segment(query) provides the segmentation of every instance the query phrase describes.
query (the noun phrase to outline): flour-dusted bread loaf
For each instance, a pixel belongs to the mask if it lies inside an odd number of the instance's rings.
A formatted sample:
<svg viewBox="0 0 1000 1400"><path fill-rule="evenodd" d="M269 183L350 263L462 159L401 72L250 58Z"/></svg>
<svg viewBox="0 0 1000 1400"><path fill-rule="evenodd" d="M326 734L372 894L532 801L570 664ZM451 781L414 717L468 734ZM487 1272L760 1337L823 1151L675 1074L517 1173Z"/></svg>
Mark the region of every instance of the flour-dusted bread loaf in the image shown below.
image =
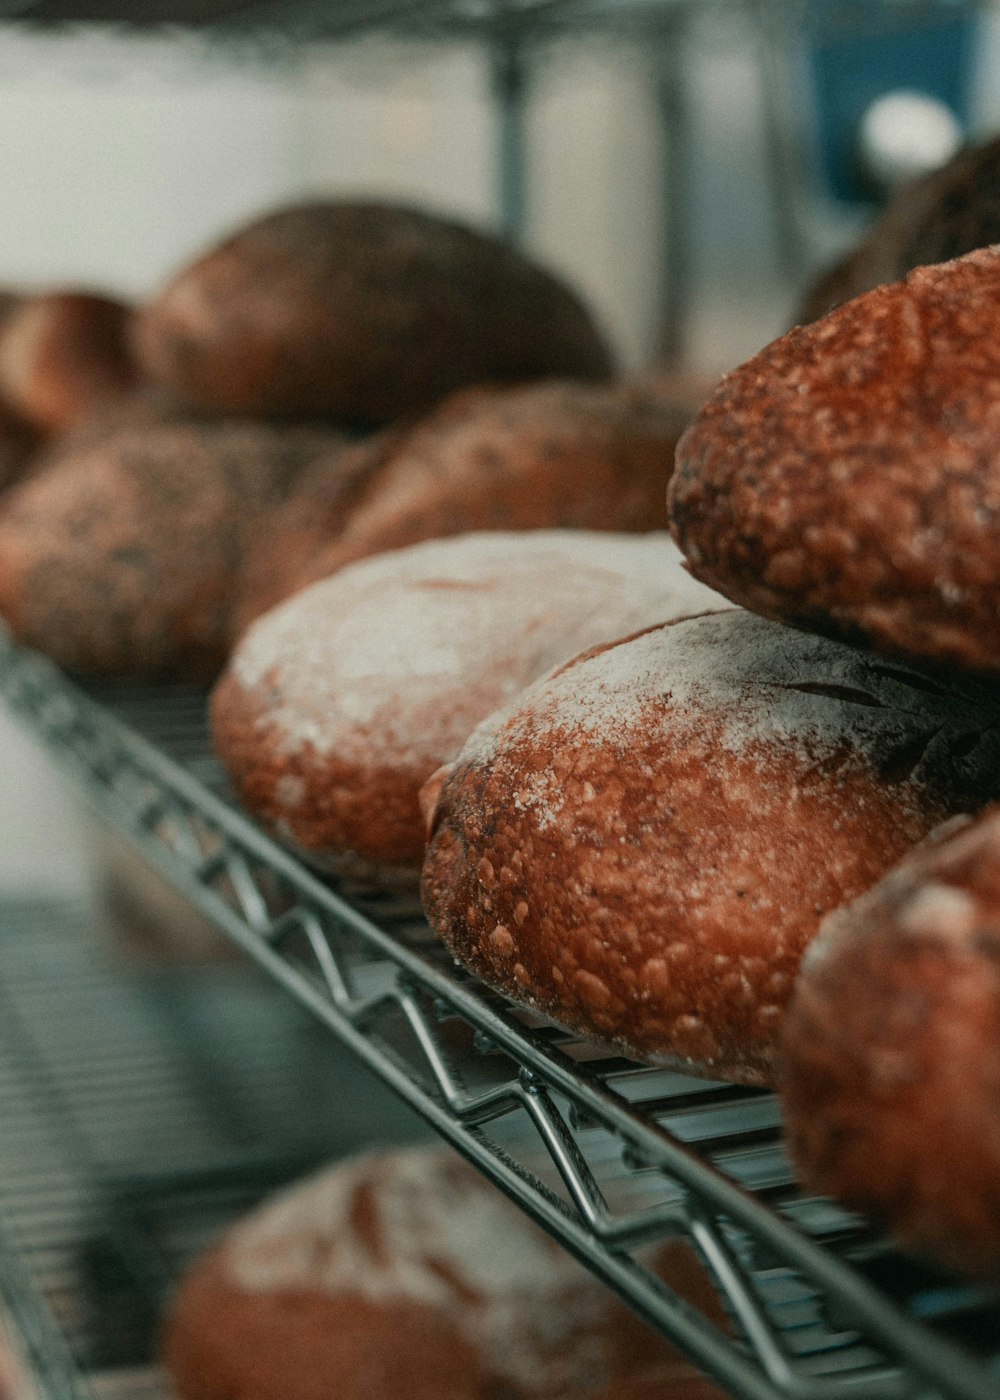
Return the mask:
<svg viewBox="0 0 1000 1400"><path fill-rule="evenodd" d="M425 540L480 530L563 528L641 532L665 526L665 486L673 467L674 448L691 414L645 388L627 385L601 386L559 382L517 389L465 391L454 396L411 428L385 433L353 449L349 468L333 479L325 473L308 474L250 556L239 619L241 627L295 591L358 559Z"/></svg>
<svg viewBox="0 0 1000 1400"><path fill-rule="evenodd" d="M334 471L341 438L331 430L271 427L254 422L170 422L115 429L50 457L44 470L11 490L0 505L0 613L16 636L71 669L134 676L208 676L217 673L227 656L236 582L249 534L286 495L298 471L324 453Z"/></svg>
<svg viewBox="0 0 1000 1400"><path fill-rule="evenodd" d="M816 320L840 304L884 284L896 282L916 267L944 262L1000 241L1000 138L995 137L985 143L965 148L940 169L913 179L896 191L879 218L861 241L833 265L824 270L808 290L795 319L800 323Z"/></svg>
<svg viewBox="0 0 1000 1400"><path fill-rule="evenodd" d="M661 620L718 606L720 599L686 574L666 533L632 536L585 531L531 531L516 533L477 533L418 545L364 560L314 585L258 620L239 644L212 700L214 742L245 805L274 832L298 845L309 859L334 870L359 871L363 862L418 870L425 845L418 799L420 788L441 764L454 757L476 725L535 679L581 650Z"/></svg>
<svg viewBox="0 0 1000 1400"><path fill-rule="evenodd" d="M669 500L674 533L696 577L761 614L878 649L1000 673L1000 340L994 328L1000 313L1000 248L914 272L903 282L877 290L780 339L728 376L679 443Z"/></svg>
<svg viewBox="0 0 1000 1400"><path fill-rule="evenodd" d="M151 378L221 412L257 415L333 416L339 419L385 422L430 408L440 397L464 385L560 376L603 378L611 372L610 355L588 312L568 288L517 250L484 232L412 208L371 203L318 202L279 210L253 222L182 270L143 311L137 327L138 355Z"/></svg>
<svg viewBox="0 0 1000 1400"><path fill-rule="evenodd" d="M139 377L127 339L133 310L119 299L81 290L59 290L21 297L0 324L0 399L40 433L55 434L72 430L135 388Z"/></svg>
<svg viewBox="0 0 1000 1400"><path fill-rule="evenodd" d="M561 1400L586 1400L617 1379L670 1363L671 1347L641 1324L557 1244L451 1152L429 1147L354 1159L330 1168L280 1194L232 1228L182 1285L168 1320L163 1354L182 1400L251 1396L256 1400ZM696 1306L719 1315L714 1291L686 1245L657 1261L658 1272Z"/></svg>
<svg viewBox="0 0 1000 1400"><path fill-rule="evenodd" d="M770 1082L776 1034L801 955L825 914L864 890L944 816L983 804L996 791L1000 753L998 713L983 702L984 686L951 684L735 610L664 625L576 658L476 730L458 759L424 790L432 816L422 895L430 922L459 959L487 983L574 1030L645 1060L669 1063L700 1074L750 1083Z"/></svg>
<svg viewBox="0 0 1000 1400"><path fill-rule="evenodd" d="M837 1197L885 1225L902 1245L964 1275L1000 1279L1000 808L994 808L970 824L955 824L911 854L873 889L827 920L809 952L784 1027L780 1077L790 1151L809 1187Z"/></svg>

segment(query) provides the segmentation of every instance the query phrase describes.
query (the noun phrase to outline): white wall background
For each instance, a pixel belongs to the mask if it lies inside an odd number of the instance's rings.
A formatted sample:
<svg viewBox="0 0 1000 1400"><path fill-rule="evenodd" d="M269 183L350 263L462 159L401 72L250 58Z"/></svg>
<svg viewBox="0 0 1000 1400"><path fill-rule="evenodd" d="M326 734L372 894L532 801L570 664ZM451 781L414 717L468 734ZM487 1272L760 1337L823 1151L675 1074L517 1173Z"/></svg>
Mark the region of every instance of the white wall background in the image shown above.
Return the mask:
<svg viewBox="0 0 1000 1400"><path fill-rule="evenodd" d="M129 40L97 34L48 38L0 27L0 283L84 283L141 297L204 244L264 207L315 191L380 193L414 199L487 223L494 217L493 119L487 70L479 53L366 42L346 49L305 51L268 66L227 56L186 37ZM529 248L572 279L591 300L628 366L646 364L654 346L660 306L661 145L646 54L592 40L550 52L532 73L528 152ZM795 295L776 262L763 155L759 79L745 35L715 33L685 60L693 138L696 313L689 346L694 363L720 370L736 363L783 329ZM81 888L86 870L77 809L33 749L0 714L0 885ZM985 22L978 88L979 129L1000 128L1000 16ZM847 236L831 224L816 245Z"/></svg>

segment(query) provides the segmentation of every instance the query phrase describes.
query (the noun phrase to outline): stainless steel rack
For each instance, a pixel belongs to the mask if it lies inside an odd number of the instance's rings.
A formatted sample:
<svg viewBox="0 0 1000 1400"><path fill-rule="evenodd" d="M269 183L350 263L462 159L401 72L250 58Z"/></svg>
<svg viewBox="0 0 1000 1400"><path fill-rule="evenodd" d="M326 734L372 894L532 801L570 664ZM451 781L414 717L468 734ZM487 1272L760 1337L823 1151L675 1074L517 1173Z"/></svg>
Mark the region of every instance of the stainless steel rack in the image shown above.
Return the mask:
<svg viewBox="0 0 1000 1400"><path fill-rule="evenodd" d="M94 809L138 846L167 878L434 1128L734 1395L753 1400L919 1400L996 1400L1000 1395L1000 1319L995 1296L939 1277L900 1258L862 1223L827 1202L798 1193L781 1150L778 1106L771 1095L698 1081L601 1055L590 1045L527 1016L489 993L452 965L407 901L327 884L272 841L235 806L206 740L204 694L189 689L77 684L5 638L0 643L0 696L73 777ZM732 1326L725 1332L663 1286L642 1263L648 1246L675 1234L693 1242L725 1299Z"/></svg>

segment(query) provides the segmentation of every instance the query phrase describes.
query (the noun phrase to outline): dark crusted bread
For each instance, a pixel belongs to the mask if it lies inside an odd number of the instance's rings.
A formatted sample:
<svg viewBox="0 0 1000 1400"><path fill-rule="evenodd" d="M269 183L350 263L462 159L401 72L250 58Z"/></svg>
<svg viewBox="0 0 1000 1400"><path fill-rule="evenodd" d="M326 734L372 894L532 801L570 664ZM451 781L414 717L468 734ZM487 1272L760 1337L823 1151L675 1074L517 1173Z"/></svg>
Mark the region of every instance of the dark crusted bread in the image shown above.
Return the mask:
<svg viewBox="0 0 1000 1400"><path fill-rule="evenodd" d="M328 429L274 428L253 422L169 422L116 429L49 457L44 470L11 490L0 505L0 613L16 636L71 669L134 676L213 676L227 656L237 578L249 535L288 492L299 470L323 453L334 471L340 437Z"/></svg>
<svg viewBox="0 0 1000 1400"><path fill-rule="evenodd" d="M681 440L669 496L673 532L695 575L733 600L770 617L893 653L1000 672L1000 339L994 329L1000 313L1000 253L998 248L914 272L904 281L848 303L815 324L788 333L727 377Z"/></svg>
<svg viewBox="0 0 1000 1400"><path fill-rule="evenodd" d="M423 900L430 922L459 960L488 984L576 1031L644 1060L669 1063L704 1076L769 1083L776 1035L802 952L825 914L861 892L945 816L984 804L997 791L1000 732L977 684L938 683L917 670L882 664L854 650L735 610L667 624L582 656L550 675L477 730L456 760L424 789L431 832L423 879Z"/></svg>
<svg viewBox="0 0 1000 1400"><path fill-rule="evenodd" d="M132 309L116 298L84 291L62 290L21 297L0 326L0 398L40 433L64 433L89 419L136 386L138 374L127 342Z"/></svg>
<svg viewBox="0 0 1000 1400"><path fill-rule="evenodd" d="M916 267L947 261L983 247L1000 242L1000 137L980 145L966 148L938 170L908 182L895 193L886 208L860 243L818 277L806 294L795 320L800 324L815 320L840 304L884 284L899 280Z"/></svg>
<svg viewBox="0 0 1000 1400"><path fill-rule="evenodd" d="M206 406L228 413L322 416L382 423L424 409L460 386L492 381L519 381L559 375L605 378L612 368L609 353L586 309L560 281L493 236L415 209L370 203L318 202L279 210L248 225L181 271L142 312L137 328L138 356L152 378Z"/></svg>
<svg viewBox="0 0 1000 1400"><path fill-rule="evenodd" d="M993 808L971 824L954 825L911 855L851 907L830 916L808 954L784 1025L780 1078L790 1152L809 1188L835 1196L886 1226L902 1245L964 1275L1000 1278L1000 808Z"/></svg>
<svg viewBox="0 0 1000 1400"><path fill-rule="evenodd" d="M559 382L516 389L463 391L408 429L392 430L353 449L336 478L321 469L308 473L250 555L238 622L240 628L290 594L358 559L422 541L475 531L571 528L640 532L664 527L664 490L673 465L674 448L690 414L644 388Z"/></svg>
<svg viewBox="0 0 1000 1400"><path fill-rule="evenodd" d="M677 1363L672 1347L637 1320L557 1244L452 1152L430 1147L343 1161L276 1196L234 1226L183 1282L167 1322L163 1354L182 1400L218 1400L237 1395L270 1400L541 1400L597 1400L596 1391L616 1380ZM654 1267L664 1281L717 1323L722 1319L715 1292L689 1246L674 1241L656 1256Z"/></svg>

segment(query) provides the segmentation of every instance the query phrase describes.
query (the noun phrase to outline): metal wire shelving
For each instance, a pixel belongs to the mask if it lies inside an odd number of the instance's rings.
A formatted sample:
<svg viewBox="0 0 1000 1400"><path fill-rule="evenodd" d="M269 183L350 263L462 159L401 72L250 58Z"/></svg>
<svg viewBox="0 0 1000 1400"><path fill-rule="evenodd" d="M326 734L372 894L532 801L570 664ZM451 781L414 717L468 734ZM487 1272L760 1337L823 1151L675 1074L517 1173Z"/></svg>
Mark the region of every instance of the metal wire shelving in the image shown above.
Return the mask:
<svg viewBox="0 0 1000 1400"><path fill-rule="evenodd" d="M0 645L0 696L74 778L96 811L136 844L170 881L432 1126L731 1393L752 1400L996 1400L1000 1395L1000 1320L994 1295L950 1282L898 1257L867 1226L826 1202L799 1194L782 1153L778 1107L770 1094L699 1081L601 1056L589 1045L510 1007L453 966L407 901L327 884L271 840L235 806L206 740L203 694L189 689L75 684L47 662L4 639ZM706 1263L727 1305L733 1327L724 1332L661 1284L643 1263L649 1246L676 1234L690 1240Z"/></svg>

